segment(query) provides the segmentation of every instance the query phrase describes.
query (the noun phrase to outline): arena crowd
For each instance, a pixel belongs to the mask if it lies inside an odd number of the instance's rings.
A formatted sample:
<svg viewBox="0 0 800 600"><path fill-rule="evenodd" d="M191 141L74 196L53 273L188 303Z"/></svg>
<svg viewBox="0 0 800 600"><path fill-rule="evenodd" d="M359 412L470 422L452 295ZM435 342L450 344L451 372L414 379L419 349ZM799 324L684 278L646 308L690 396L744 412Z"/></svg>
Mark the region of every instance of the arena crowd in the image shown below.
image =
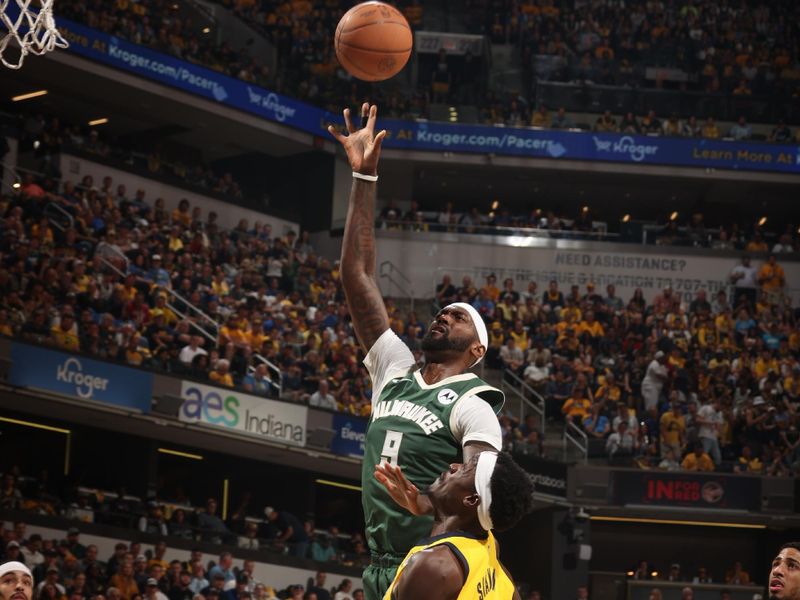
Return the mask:
<svg viewBox="0 0 800 600"><path fill-rule="evenodd" d="M348 318L336 263L316 255L306 232L274 236L268 224L242 221L231 231L219 229L216 213L205 214L182 199L170 209L162 198L151 205L141 190L133 195L107 177L97 187L91 178L46 190L29 175L15 196L2 198L3 234L0 244L0 333L26 341L272 397L365 417L370 413L370 383ZM475 282L466 277L457 287L448 276L435 290L438 306L457 299L472 303L485 318L491 334L488 367L513 370L547 400L549 418L564 418L586 430L593 452L636 459L642 466L739 470L783 476L798 468L797 402L800 391L800 334L779 255L746 257L731 271L731 288L710 294L702 290L690 302L666 288L648 304L640 290L630 299L618 298L613 287L560 290L556 281L541 291L533 281L519 291L514 280ZM387 298L391 326L421 359L420 343L430 316L401 310ZM515 423L509 415L500 416L509 443L522 440L540 452L543 423ZM71 225L62 231L44 214L48 203L56 203L71 216ZM770 249L756 235L747 246L751 252Z"/></svg>
<svg viewBox="0 0 800 600"><path fill-rule="evenodd" d="M254 573L255 560L234 561L231 551L220 549L220 554L211 558L201 550L194 548L186 561L164 559L168 551L167 540L172 536L185 539L185 535L171 528L168 534L164 531L163 540L151 545L135 541L116 543L112 556L101 556L97 545L82 543L80 530L74 527L66 531L64 539L55 539L29 532L26 522L17 521L2 530L2 561L20 561L32 571L34 579L34 600L170 600L273 600L278 598L293 600L364 600L363 590L355 588L352 580L345 578L336 586L326 585L327 573L321 569L306 580L280 589L263 581ZM331 549L332 542L327 541L327 548ZM327 561L319 559L320 567Z"/></svg>
<svg viewBox="0 0 800 600"><path fill-rule="evenodd" d="M401 87L396 81L376 86L357 81L339 66L333 50L333 31L348 6L336 1L225 0L221 3L263 34L277 52L277 67L271 70L263 59L252 55L247 45L238 47L227 41L218 41L213 32L177 12L168 1L148 0L138 2L62 1L59 14L116 36L320 106L338 114L342 104L357 106L367 96L380 105L385 116L413 119L430 117L430 103L477 105L480 123L564 129L584 124L574 122L561 106L545 106L536 101L536 81L552 81L612 85L627 89L643 87L697 90L712 94L724 93L742 97L761 95L775 102L789 102L799 94L800 64L791 50L800 40L798 8L791 0L769 3L751 0L735 7L702 0L679 8L660 2L638 3L632 11L624 3L610 2L595 10L586 5L548 0L471 1L461 15L464 28L487 35L496 43L511 43L517 45L529 88L503 93L490 89L475 56L453 56L442 50L436 60L422 62L417 85ZM612 106L604 106L605 113L592 125L595 130L687 137L749 139L753 131L744 117L736 116L737 124L720 129L712 114L661 114L649 110L612 116ZM800 134L779 118L767 139L776 143L794 143ZM424 5L414 0L399 3L414 29L423 25ZM655 68L661 75L647 76Z"/></svg>

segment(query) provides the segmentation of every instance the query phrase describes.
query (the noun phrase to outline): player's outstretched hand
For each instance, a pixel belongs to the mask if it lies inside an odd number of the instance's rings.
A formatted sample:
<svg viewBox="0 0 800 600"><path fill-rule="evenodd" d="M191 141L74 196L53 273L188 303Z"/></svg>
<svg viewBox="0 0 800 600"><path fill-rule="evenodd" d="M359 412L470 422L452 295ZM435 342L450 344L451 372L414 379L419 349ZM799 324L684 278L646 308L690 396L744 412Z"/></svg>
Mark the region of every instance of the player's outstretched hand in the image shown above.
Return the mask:
<svg viewBox="0 0 800 600"><path fill-rule="evenodd" d="M372 176L377 175L377 168L382 142L386 135L386 131L382 130L375 135L375 127L377 116L377 106L364 103L361 109L362 122L366 118L365 124L360 130L353 125L349 108L343 110L347 135L342 134L333 126L328 126L328 131L341 143L344 148L353 171L366 175Z"/></svg>
<svg viewBox="0 0 800 600"><path fill-rule="evenodd" d="M394 501L399 505L415 515L429 514L432 510L430 502L425 496L421 496L418 488L405 477L399 467L384 462L375 466L374 476L386 489Z"/></svg>

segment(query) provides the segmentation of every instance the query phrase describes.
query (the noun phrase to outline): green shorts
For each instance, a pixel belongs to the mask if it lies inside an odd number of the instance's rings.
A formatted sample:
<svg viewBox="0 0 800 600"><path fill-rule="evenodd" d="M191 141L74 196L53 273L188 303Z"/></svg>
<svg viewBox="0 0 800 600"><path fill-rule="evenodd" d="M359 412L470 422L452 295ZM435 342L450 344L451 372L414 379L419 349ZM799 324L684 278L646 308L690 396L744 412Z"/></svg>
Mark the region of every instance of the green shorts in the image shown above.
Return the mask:
<svg viewBox="0 0 800 600"><path fill-rule="evenodd" d="M389 588L395 577L399 566L402 561L400 557L390 557L386 555L378 559L373 555L372 563L365 569L362 575L362 579L365 596L365 600L383 600L384 596Z"/></svg>

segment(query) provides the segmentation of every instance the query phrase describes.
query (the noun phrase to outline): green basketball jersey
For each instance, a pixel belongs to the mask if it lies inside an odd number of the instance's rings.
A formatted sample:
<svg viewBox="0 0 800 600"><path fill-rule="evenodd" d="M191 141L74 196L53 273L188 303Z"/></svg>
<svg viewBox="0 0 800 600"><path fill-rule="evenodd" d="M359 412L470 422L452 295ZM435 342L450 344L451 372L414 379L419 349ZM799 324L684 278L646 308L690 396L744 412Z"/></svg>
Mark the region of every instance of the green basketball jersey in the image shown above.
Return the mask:
<svg viewBox="0 0 800 600"><path fill-rule="evenodd" d="M497 414L503 404L503 393L471 373L451 377L432 385L425 384L420 371L410 372L386 381L374 405L366 435L364 460L362 467L362 499L369 547L374 553L398 555L402 558L419 540L429 535L432 525L432 517L416 517L397 505L374 476L374 467L382 461L401 466L406 477L422 491L453 463L462 461L462 446L454 438L450 426L451 413L460 400L473 394L487 401Z"/></svg>

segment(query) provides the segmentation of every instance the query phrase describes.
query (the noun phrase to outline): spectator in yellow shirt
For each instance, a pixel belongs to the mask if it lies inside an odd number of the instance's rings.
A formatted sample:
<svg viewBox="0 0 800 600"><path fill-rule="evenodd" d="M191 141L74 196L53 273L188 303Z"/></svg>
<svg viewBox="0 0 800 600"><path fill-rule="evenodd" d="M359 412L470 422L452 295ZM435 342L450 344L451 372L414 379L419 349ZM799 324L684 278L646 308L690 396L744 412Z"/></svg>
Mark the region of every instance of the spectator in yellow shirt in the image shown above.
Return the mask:
<svg viewBox="0 0 800 600"><path fill-rule="evenodd" d="M561 318L577 325L581 322L582 312L573 299L567 299L567 306L561 310Z"/></svg>
<svg viewBox="0 0 800 600"><path fill-rule="evenodd" d="M496 307L501 313L504 324L509 325L516 319L517 313L517 307L513 302L513 297L509 294L505 294L503 297L501 302L497 303Z"/></svg>
<svg viewBox="0 0 800 600"><path fill-rule="evenodd" d="M500 291L496 284L496 277L493 273L486 277L487 284L481 288L481 291L485 291L487 295L492 302L497 303L499 299L500 295Z"/></svg>
<svg viewBox="0 0 800 600"><path fill-rule="evenodd" d="M720 136L720 132L712 117L708 117L701 131L701 136L705 138L714 139L718 139Z"/></svg>
<svg viewBox="0 0 800 600"><path fill-rule="evenodd" d="M61 349L71 351L77 351L81 348L74 316L71 312L65 312L61 316L59 323L51 328L51 339L54 345Z"/></svg>
<svg viewBox="0 0 800 600"><path fill-rule="evenodd" d="M562 313L562 320L556 324L555 329L557 336L561 337L567 334L565 333L570 330L577 333L580 325L575 320L574 314L568 313L567 314L566 309Z"/></svg>
<svg viewBox="0 0 800 600"><path fill-rule="evenodd" d="M517 319L514 324L514 327L509 336L514 339L517 348L521 349L523 352L527 352L530 345L529 337L527 332L524 328L522 320Z"/></svg>
<svg viewBox="0 0 800 600"><path fill-rule="evenodd" d="M217 296L221 298L228 295L230 291L227 281L225 279L223 271L220 269L215 274L211 285L213 293Z"/></svg>
<svg viewBox="0 0 800 600"><path fill-rule="evenodd" d="M533 114L531 118L531 126L538 127L548 127L550 124L550 116L549 112L544 104L540 104L537 110Z"/></svg>
<svg viewBox="0 0 800 600"><path fill-rule="evenodd" d="M599 386L594 396L597 402L603 401L615 405L620 401L622 393L621 389L617 384L613 373L610 372L605 375L605 382Z"/></svg>
<svg viewBox="0 0 800 600"><path fill-rule="evenodd" d="M578 427L582 426L583 421L589 414L591 406L591 402L584 396L579 388L576 385L573 389L572 396L566 401L562 407L562 412L568 420L572 420Z"/></svg>
<svg viewBox="0 0 800 600"><path fill-rule="evenodd" d="M680 466L685 470L710 472L714 471L714 463L708 454L703 451L702 445L698 443L694 446L694 451L686 456Z"/></svg>
<svg viewBox="0 0 800 600"><path fill-rule="evenodd" d="M184 247L183 240L182 242L180 228L176 226L172 228L168 242L168 246L169 250L173 252L177 252L181 251Z"/></svg>
<svg viewBox="0 0 800 600"><path fill-rule="evenodd" d="M164 322L170 326L174 326L178 322L178 318L174 311L171 310L167 305L165 292L160 292L155 299L155 307L153 308L160 310L164 317Z"/></svg>
<svg viewBox="0 0 800 600"><path fill-rule="evenodd" d="M233 314L228 319L225 325L220 328L219 333L219 347L225 349L225 357L230 361L235 353L239 349L248 359L251 353L251 339L249 334L243 330L239 322Z"/></svg>
<svg viewBox="0 0 800 600"><path fill-rule="evenodd" d="M769 349L764 348L757 359L752 366L752 370L755 377L759 380L767 376L770 371L779 372L779 365L777 360L772 355Z"/></svg>
<svg viewBox="0 0 800 600"><path fill-rule="evenodd" d="M756 253L766 252L769 250L768 246L764 240L760 231L755 231L753 238L747 244L745 248L745 252Z"/></svg>
<svg viewBox="0 0 800 600"><path fill-rule="evenodd" d="M590 341L605 335L604 329L601 323L595 319L594 311L587 311L584 319L580 324L578 329L580 338L583 338L586 334L590 339Z"/></svg>
<svg viewBox="0 0 800 600"><path fill-rule="evenodd" d="M682 449L685 444L686 422L680 410L680 406L677 400L673 400L671 404L671 410L664 413L660 419L660 432L662 457L669 450L673 451L673 456L678 457L682 454Z"/></svg>
<svg viewBox="0 0 800 600"><path fill-rule="evenodd" d="M771 293L779 292L785 285L785 274L783 269L777 262L776 256L772 253L766 262L759 271L757 277L758 281L764 292Z"/></svg>
<svg viewBox="0 0 800 600"><path fill-rule="evenodd" d="M745 445L742 448L742 453L734 467L734 472L761 474L763 470L763 465L758 456L753 456L751 446Z"/></svg>
<svg viewBox="0 0 800 600"><path fill-rule="evenodd" d="M86 267L84 261L78 260L73 263L73 283L75 294L82 294L87 292L91 279L86 273Z"/></svg>
<svg viewBox="0 0 800 600"><path fill-rule="evenodd" d="M209 375L209 380L219 385L227 387L233 387L234 383L231 375L229 371L230 364L228 360L224 359L219 359L216 364L214 370Z"/></svg>

